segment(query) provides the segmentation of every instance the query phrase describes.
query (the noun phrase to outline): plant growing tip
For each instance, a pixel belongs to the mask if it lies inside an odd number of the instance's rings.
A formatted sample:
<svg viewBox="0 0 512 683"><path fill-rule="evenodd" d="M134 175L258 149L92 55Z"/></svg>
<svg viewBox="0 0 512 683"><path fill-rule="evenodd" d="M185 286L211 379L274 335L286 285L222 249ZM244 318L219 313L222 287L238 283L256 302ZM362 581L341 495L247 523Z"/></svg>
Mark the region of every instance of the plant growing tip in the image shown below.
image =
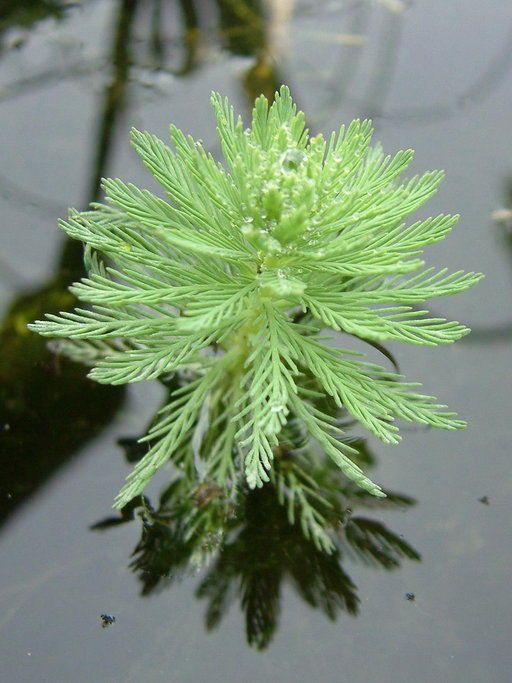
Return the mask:
<svg viewBox="0 0 512 683"><path fill-rule="evenodd" d="M476 283L482 275L425 268L420 257L425 246L443 239L459 217L443 215L406 225L403 220L433 195L444 174L435 171L407 180L397 180L413 158L410 149L386 157L379 145L371 147L372 123L356 120L326 140L320 135L309 138L303 113L296 110L287 87L282 87L270 109L263 95L255 101L251 129L245 129L226 99L214 92L211 97L227 169L206 153L201 145L171 125L171 148L147 132L132 131L132 144L167 195L166 200L118 179L103 180L106 202L81 213L73 211L60 227L87 246L89 274L70 289L86 306L29 325L41 335L66 338L66 353L93 366L88 376L101 383L121 384L174 376L174 391L145 438L149 450L131 473L114 506L120 508L142 491L155 472L168 461L194 474L198 455L205 462L205 477L220 486L234 485L242 476L252 488L266 483L285 428L292 426L317 443L350 479L377 497L385 495L356 464L357 451L344 440L339 415L345 410L386 443L399 441L395 418L445 429L459 429L465 425L434 398L414 392L416 385L350 351L326 345L319 333L327 328L378 343L393 340L428 346L451 343L470 331L459 323L430 317L416 306L427 299L459 293Z"/></svg>

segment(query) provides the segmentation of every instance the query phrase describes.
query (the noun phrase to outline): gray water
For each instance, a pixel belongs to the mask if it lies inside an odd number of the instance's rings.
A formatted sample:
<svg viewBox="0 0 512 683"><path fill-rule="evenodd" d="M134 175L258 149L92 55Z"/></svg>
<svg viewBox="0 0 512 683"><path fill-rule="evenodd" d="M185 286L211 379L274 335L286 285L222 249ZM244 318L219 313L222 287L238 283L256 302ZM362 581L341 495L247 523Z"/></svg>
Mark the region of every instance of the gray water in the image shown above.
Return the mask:
<svg viewBox="0 0 512 683"><path fill-rule="evenodd" d="M512 243L511 220L499 222L498 210L512 208L512 16L510 1L450 0L298 1L267 3L265 21L257 14L258 3L231 2L238 11L221 26L220 1L184 2L197 29L187 33L179 3L98 0L62 4L60 17L46 16L42 3L5 3L0 15L0 236L0 309L4 318L1 367L3 383L0 446L3 478L0 538L0 681L7 683L250 681L384 683L507 683L512 680L511 529L512 459L511 447ZM142 530L139 519L98 532L89 527L113 514L109 506L129 470L117 439L140 435L164 396L159 384L136 387L125 395L88 392L76 379L84 404L77 412L70 396L57 396L64 371L50 359L31 361L23 324L37 293L50 286L65 243L56 223L69 206L83 207L96 191L101 173L146 186L149 178L127 143L131 125L165 138L171 121L218 153L209 101L211 89L226 94L246 117L257 84L254 54L267 54L266 86L286 81L313 131L327 133L356 116L373 118L378 138L389 152L409 146L416 150L413 172L443 167L448 177L422 214L461 213L461 221L446 241L428 250L429 265L485 272L487 279L465 294L435 303L435 312L468 323L474 333L454 346L435 349L389 345L404 373L458 412L469 424L466 431L453 433L406 429L399 447L368 440L377 463L370 476L380 484L415 501L395 512L376 506L363 515L385 525L414 549L421 560L404 559L390 572L345 557L343 566L359 598L358 615L340 614L334 622L306 604L290 582L283 581L280 612L273 640L262 653L247 644L244 620L235 585L231 608L214 631L205 629L205 602L194 595L205 572L186 572L148 597L141 597L141 580L128 566ZM115 623L102 629L100 614L115 615ZM158 495L158 481L149 492Z"/></svg>

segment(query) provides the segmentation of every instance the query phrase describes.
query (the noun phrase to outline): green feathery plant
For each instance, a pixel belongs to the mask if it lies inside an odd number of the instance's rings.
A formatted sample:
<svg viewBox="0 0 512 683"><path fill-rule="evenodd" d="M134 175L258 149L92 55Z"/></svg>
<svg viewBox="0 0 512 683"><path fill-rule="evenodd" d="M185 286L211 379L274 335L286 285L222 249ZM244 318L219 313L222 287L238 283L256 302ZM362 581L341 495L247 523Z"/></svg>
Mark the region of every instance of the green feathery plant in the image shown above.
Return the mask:
<svg viewBox="0 0 512 683"><path fill-rule="evenodd" d="M453 342L470 331L461 324L427 316L427 311L413 308L423 300L459 293L479 281L480 274L423 268L422 247L443 239L459 217L443 215L406 225L402 220L433 195L444 174L435 171L400 182L396 180L412 161L411 149L386 157L378 144L370 148L371 122L356 120L326 141L321 135L309 138L302 112L297 112L287 87L282 87L270 109L263 95L255 101L251 129L245 129L226 99L211 95L227 169L214 161L201 145L171 125L172 150L152 134L132 130L132 142L144 163L167 193L168 201L116 179L103 180L107 204L94 204L88 212L72 211L61 227L72 237L85 243L88 276L70 289L87 306L30 324L31 329L45 336L67 338L67 353L94 366L88 376L101 383L118 384L172 377L176 387L145 438L150 449L133 470L114 503L119 509L142 491L155 472L168 460L194 475L202 467L204 478L221 486L233 485L242 472L251 488L266 482L283 432L292 422L323 449L350 479L377 497L385 495L352 460L358 454L342 436L339 415L317 408L319 397L346 411L386 443L400 441L394 418L452 430L466 426L434 398L414 392L418 384L404 381L403 376L364 360L364 355L325 344L322 330L342 331L375 343L391 340L431 346Z"/></svg>

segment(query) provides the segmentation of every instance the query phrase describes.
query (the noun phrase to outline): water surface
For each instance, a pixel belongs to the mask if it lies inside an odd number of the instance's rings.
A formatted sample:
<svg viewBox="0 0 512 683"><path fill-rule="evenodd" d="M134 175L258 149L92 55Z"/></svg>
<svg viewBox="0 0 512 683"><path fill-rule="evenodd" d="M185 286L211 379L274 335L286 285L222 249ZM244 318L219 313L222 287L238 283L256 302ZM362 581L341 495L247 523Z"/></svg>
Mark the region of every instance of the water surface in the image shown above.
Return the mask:
<svg viewBox="0 0 512 683"><path fill-rule="evenodd" d="M512 623L510 599L512 470L510 442L512 311L512 236L509 223L493 220L493 212L512 207L512 75L510 2L468 0L317 2L309 0L268 3L199 1L178 3L98 0L73 3L7 3L0 16L1 243L0 258L0 306L4 319L2 331L0 443L1 467L0 677L2 681L149 683L201 681L388 682L509 683ZM313 131L325 133L356 116L371 116L384 149L415 148L414 172L444 167L448 177L421 215L461 212L460 223L446 241L429 249L430 265L486 272L486 280L462 296L436 302L435 312L466 322L475 332L456 345L432 350L390 345L406 375L451 406L470 424L466 432L448 433L406 428L401 445L390 447L368 439L376 463L371 476L382 485L415 501L394 511L377 505L359 513L408 544L421 559L402 557L392 572L343 556L342 568L358 601L356 610L339 610L334 622L306 603L291 580L283 578L274 635L263 652L248 644L235 571L231 606L214 630L205 629L206 600L195 595L206 572L175 572L148 596L141 596L145 578L128 567L141 533L141 519L100 531L89 527L113 514L109 507L129 468L117 439L139 435L164 396L158 383L118 392L89 385L81 368L61 364L30 341L23 324L32 314L59 305L67 282L80 272L80 252L66 244L55 223L69 205L81 208L98 193L98 177L111 174L143 186L151 183L127 142L131 125L165 136L171 121L219 152L208 102L211 89L225 93L246 116L255 93L272 91L282 82L289 84ZM100 614L116 616L115 623L102 629ZM161 478L148 491L157 497Z"/></svg>

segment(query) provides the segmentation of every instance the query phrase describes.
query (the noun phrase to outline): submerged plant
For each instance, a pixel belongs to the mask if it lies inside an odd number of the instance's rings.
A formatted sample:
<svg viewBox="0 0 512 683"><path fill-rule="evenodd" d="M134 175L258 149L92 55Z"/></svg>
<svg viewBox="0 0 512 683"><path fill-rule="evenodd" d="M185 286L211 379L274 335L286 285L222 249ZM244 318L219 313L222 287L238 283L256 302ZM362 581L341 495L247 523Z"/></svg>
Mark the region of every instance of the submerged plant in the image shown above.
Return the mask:
<svg viewBox="0 0 512 683"><path fill-rule="evenodd" d="M444 238L459 217L443 215L406 225L401 221L433 195L444 174L437 171L396 182L414 155L409 149L386 157L378 144L370 148L371 122L354 121L327 142L321 135L309 138L302 112L297 112L286 87L282 87L270 109L264 96L256 99L251 129L245 130L227 101L215 94L211 97L227 168L215 162L202 146L171 125L172 150L151 134L134 130L131 141L145 164L167 193L167 201L115 178L103 181L107 204L93 204L91 212L72 212L60 227L85 244L88 276L70 289L88 307L50 316L29 326L45 336L65 338L68 354L94 366L88 376L101 383L116 384L172 377L175 389L145 438L150 448L133 470L114 504L120 508L142 491L157 469L169 461L220 486L233 485L242 474L253 489L267 481L283 432L292 427L316 442L351 480L377 497L384 495L352 459L358 454L342 436L339 409L347 411L381 440L395 444L399 439L395 418L448 429L466 426L434 398L415 392L417 385L349 350L326 345L325 327L375 342L394 340L429 346L453 342L470 331L461 324L427 316L427 311L412 308L426 299L459 293L479 281L479 274L422 268L421 248ZM325 395L325 411L317 406Z"/></svg>

